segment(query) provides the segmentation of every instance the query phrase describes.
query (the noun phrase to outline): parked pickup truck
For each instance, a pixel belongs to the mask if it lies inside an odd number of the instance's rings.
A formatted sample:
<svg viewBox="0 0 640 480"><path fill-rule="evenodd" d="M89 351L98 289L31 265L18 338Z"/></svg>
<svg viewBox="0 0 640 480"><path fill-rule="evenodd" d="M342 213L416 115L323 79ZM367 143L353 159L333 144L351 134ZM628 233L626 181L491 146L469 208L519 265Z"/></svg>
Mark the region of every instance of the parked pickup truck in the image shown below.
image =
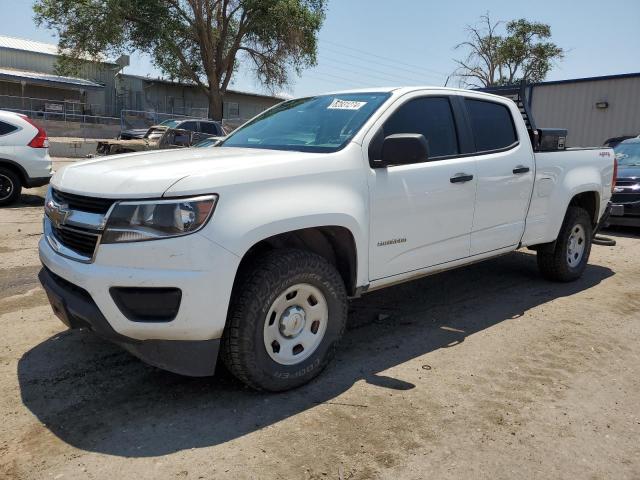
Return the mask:
<svg viewBox="0 0 640 480"><path fill-rule="evenodd" d="M486 93L444 88L396 88L341 92L284 102L255 117L214 148L127 154L73 164L55 174L46 198L44 232L39 248L43 268L39 276L55 313L71 328L87 327L153 365L185 375L212 376L219 356L233 374L252 387L276 392L298 386L314 377L330 362L347 321L347 298L526 247L537 251L538 264L544 277L560 282L576 280L583 273L590 253L593 232L606 211L614 176L614 154L609 148L565 149L562 135L529 130L515 102Z"/></svg>

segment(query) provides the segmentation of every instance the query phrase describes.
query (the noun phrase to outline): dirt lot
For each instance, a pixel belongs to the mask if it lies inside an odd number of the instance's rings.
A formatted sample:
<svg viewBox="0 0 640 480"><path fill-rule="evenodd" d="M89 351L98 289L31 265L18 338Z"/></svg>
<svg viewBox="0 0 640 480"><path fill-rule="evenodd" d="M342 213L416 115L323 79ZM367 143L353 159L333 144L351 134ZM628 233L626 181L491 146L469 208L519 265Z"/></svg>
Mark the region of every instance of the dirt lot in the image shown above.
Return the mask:
<svg viewBox="0 0 640 480"><path fill-rule="evenodd" d="M534 256L525 251L365 296L351 305L350 326L338 358L318 380L303 388L285 394L260 394L246 389L223 371L209 379L189 379L154 369L85 331L66 331L52 313L36 280L43 189L30 191L19 206L0 210L0 391L0 478L186 478L202 479L287 478L295 479L440 478L528 478L639 479L640 471L640 238L631 230L614 231L617 247L594 246L591 264L580 281L570 284L551 284L538 277Z"/></svg>

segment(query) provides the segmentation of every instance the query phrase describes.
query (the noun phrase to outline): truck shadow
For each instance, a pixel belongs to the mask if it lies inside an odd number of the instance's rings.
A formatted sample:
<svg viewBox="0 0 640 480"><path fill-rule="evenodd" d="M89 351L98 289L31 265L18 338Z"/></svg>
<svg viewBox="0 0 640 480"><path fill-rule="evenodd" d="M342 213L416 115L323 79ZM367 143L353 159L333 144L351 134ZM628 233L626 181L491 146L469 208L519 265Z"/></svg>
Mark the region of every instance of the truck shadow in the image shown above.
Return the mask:
<svg viewBox="0 0 640 480"><path fill-rule="evenodd" d="M550 301L592 288L615 273L607 268L590 264L580 281L567 284L550 283L539 277L534 256L519 252L479 264L369 294L352 302L349 319L350 325L336 359L321 376L310 384L294 391L278 394L258 393L245 388L222 369L212 378L197 379L178 376L148 366L88 332L68 331L52 337L30 350L19 361L18 374L23 402L39 421L62 440L80 449L126 457L142 457L162 455L186 449L217 445L253 432L334 399L361 380L381 388L399 390L412 389L414 384L384 375L385 370L441 348L454 348L472 334L521 316L528 310Z"/></svg>

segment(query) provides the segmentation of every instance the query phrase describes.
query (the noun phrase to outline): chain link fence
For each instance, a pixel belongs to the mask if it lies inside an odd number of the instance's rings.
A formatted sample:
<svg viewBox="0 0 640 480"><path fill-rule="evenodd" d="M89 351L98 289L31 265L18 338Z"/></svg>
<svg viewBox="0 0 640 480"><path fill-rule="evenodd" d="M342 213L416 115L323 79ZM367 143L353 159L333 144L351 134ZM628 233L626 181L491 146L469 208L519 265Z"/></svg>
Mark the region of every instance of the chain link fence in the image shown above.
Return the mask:
<svg viewBox="0 0 640 480"><path fill-rule="evenodd" d="M120 116L120 125L123 130L130 129L138 129L147 128L151 126L159 124L166 120L175 119L207 119L207 115L208 111L205 109L193 109L192 112L195 112L191 115L183 115L172 113L166 113L149 111L122 109ZM203 112L199 110L206 110Z"/></svg>
<svg viewBox="0 0 640 480"><path fill-rule="evenodd" d="M68 122L74 122L92 124L117 125L120 121L117 117L108 116L104 114L104 106L96 104L90 104L73 100L58 100L41 98L6 95L0 95L0 109L23 114L35 119L50 120Z"/></svg>
<svg viewBox="0 0 640 480"><path fill-rule="evenodd" d="M121 130L134 129L144 129L170 119L208 119L208 109L197 107L184 110L183 114L127 109L121 109L119 117L105 115L104 105L92 104L71 100L62 100L6 95L0 95L0 109L11 111L29 116L30 118L48 121L69 122L78 127L106 125L112 129L118 126ZM224 118L221 123L224 131L228 134L247 121L247 118ZM95 136L94 132L89 136Z"/></svg>

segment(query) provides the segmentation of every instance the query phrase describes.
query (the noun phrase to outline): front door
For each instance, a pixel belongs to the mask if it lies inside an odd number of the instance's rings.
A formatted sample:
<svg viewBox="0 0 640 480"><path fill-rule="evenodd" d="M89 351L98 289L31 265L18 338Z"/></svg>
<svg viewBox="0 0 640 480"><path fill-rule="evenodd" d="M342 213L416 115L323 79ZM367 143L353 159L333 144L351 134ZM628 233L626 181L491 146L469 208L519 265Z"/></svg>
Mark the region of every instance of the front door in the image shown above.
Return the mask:
<svg viewBox="0 0 640 480"><path fill-rule="evenodd" d="M372 169L369 182L371 216L370 229L370 280L375 280L467 257L470 253L470 234L473 218L477 179L475 158L471 157L461 157L456 127L449 97L424 96L406 100L383 124L383 136L399 133L421 133L428 141L429 155L426 162Z"/></svg>

